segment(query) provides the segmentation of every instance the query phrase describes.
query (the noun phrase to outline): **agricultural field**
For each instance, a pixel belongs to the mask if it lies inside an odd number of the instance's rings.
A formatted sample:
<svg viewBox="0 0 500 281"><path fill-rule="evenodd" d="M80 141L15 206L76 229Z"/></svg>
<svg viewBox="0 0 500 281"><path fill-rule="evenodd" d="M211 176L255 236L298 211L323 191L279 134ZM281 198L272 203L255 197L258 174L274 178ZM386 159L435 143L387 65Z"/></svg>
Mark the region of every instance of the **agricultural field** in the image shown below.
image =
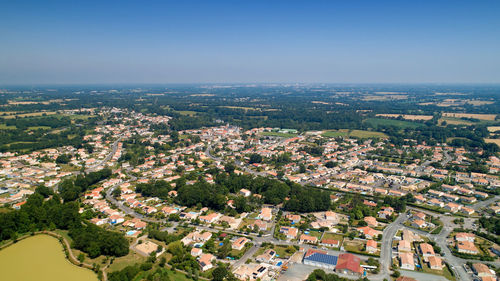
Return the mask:
<svg viewBox="0 0 500 281"><path fill-rule="evenodd" d="M266 136L285 137L288 138L290 137L294 137L298 135L297 134L289 133L273 132L262 132L261 135Z"/></svg>
<svg viewBox="0 0 500 281"><path fill-rule="evenodd" d="M467 125L467 126L475 124L475 123L471 121L465 120L459 118L447 117L443 117L438 120L438 124L440 124L440 125L444 122L446 122L447 125Z"/></svg>
<svg viewBox="0 0 500 281"><path fill-rule="evenodd" d="M494 121L497 115L495 114L477 114L461 113L457 113L443 112L442 115L444 117L464 118L470 118L489 121Z"/></svg>
<svg viewBox="0 0 500 281"><path fill-rule="evenodd" d="M8 115L0 115L0 118L8 119L12 119L18 117L30 117L43 116L54 115L58 113L54 111L39 111L41 112L23 113L16 113Z"/></svg>
<svg viewBox="0 0 500 281"><path fill-rule="evenodd" d="M498 145L499 147L500 145L500 139L485 139L483 140L487 143L494 143Z"/></svg>
<svg viewBox="0 0 500 281"><path fill-rule="evenodd" d="M434 117L431 115L418 115L400 114L376 114L376 116L392 118L397 118L401 116L403 119L408 120L412 120L412 121L416 120L420 120L427 121L432 119Z"/></svg>
<svg viewBox="0 0 500 281"><path fill-rule="evenodd" d="M371 131L360 130L356 130L340 129L341 130L337 130L325 131L322 135L322 136L327 137L340 137L338 136L345 137L366 138L385 138L389 137L385 134L381 132Z"/></svg>
<svg viewBox="0 0 500 281"><path fill-rule="evenodd" d="M392 119L374 118L369 118L363 121L367 123L368 123L372 126L376 127L383 126L394 126L400 128L398 129L412 128L416 128L421 126L425 126L422 124L408 121L396 120Z"/></svg>
<svg viewBox="0 0 500 281"><path fill-rule="evenodd" d="M178 113L185 116L194 116L198 113L194 111L175 111Z"/></svg>

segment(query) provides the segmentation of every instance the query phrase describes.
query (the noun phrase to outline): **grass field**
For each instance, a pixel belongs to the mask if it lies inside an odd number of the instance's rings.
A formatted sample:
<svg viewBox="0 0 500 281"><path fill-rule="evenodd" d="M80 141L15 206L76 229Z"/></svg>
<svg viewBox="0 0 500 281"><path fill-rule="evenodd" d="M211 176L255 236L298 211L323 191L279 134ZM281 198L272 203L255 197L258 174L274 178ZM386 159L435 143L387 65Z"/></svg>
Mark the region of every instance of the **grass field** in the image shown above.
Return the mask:
<svg viewBox="0 0 500 281"><path fill-rule="evenodd" d="M16 129L16 126L8 126L5 124L0 124L0 130L7 130Z"/></svg>
<svg viewBox="0 0 500 281"><path fill-rule="evenodd" d="M424 126L425 125L419 123L407 121L389 119L377 118L369 118L363 121L367 123L368 123L375 127L382 126L393 126L397 127L401 129L410 128L415 128L420 126Z"/></svg>
<svg viewBox="0 0 500 281"><path fill-rule="evenodd" d="M47 130L52 128L48 126L31 126L30 128L29 126L27 130L30 131L42 129Z"/></svg>
<svg viewBox="0 0 500 281"><path fill-rule="evenodd" d="M440 118L438 121L439 124L442 124L443 121L450 125L470 125L474 124L474 122L466 120L460 119L461 118L446 117L442 117L444 118Z"/></svg>
<svg viewBox="0 0 500 281"><path fill-rule="evenodd" d="M262 110L260 108L248 107L232 106L220 106L220 107L232 109L241 109L245 111L258 111Z"/></svg>
<svg viewBox="0 0 500 281"><path fill-rule="evenodd" d="M115 258L114 262L110 265L108 271L111 272L120 270L126 267L127 266L132 265L143 262L147 259L146 258L138 254L134 251L130 251L130 252L127 256L119 257Z"/></svg>
<svg viewBox="0 0 500 281"><path fill-rule="evenodd" d="M357 130L339 129L341 130L337 130L325 131L322 135L322 136L327 137L338 137L340 136L345 137L366 138L385 138L389 137L385 134L381 132L369 131L361 130Z"/></svg>
<svg viewBox="0 0 500 281"><path fill-rule="evenodd" d="M272 132L263 132L260 134L264 136L268 136L285 137L294 137L298 135L296 134L288 133Z"/></svg>
<svg viewBox="0 0 500 281"><path fill-rule="evenodd" d="M445 265L443 268L443 270L434 270L429 268L426 262L422 266L422 270L424 273L428 273L438 275L440 275L448 279L449 280L456 280Z"/></svg>
<svg viewBox="0 0 500 281"><path fill-rule="evenodd" d="M185 116L194 116L198 113L194 111L175 111L178 113Z"/></svg>
<svg viewBox="0 0 500 281"><path fill-rule="evenodd" d="M450 117L461 118L463 117L468 118L472 118L482 120L490 121L494 121L496 117L496 114L479 114L459 113L455 113L445 112L441 115L444 117Z"/></svg>
<svg viewBox="0 0 500 281"><path fill-rule="evenodd" d="M16 117L32 117L50 115L54 115L58 113L54 111L44 111L42 112L23 113L21 113L12 115L8 115L0 116L1 118L8 119L12 119Z"/></svg>
<svg viewBox="0 0 500 281"><path fill-rule="evenodd" d="M400 116L401 116L406 120L423 120L428 121L426 120L430 120L434 117L431 115L414 115L402 114L376 114L376 116L393 118L397 118Z"/></svg>

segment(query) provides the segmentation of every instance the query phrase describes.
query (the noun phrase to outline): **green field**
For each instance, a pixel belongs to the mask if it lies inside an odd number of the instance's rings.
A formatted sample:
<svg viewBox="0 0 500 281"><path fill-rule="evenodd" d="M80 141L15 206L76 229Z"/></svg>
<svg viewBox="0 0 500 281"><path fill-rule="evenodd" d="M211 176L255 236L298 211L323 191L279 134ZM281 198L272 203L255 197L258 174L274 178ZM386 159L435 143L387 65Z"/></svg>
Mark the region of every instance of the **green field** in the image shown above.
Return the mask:
<svg viewBox="0 0 500 281"><path fill-rule="evenodd" d="M385 126L392 126L397 127L401 129L410 128L416 128L420 126L424 126L426 125L420 123L407 121L390 119L378 118L369 118L365 120L364 121L364 122L369 124L374 127Z"/></svg>
<svg viewBox="0 0 500 281"><path fill-rule="evenodd" d="M29 126L27 130L31 131L36 130L42 129L45 130L51 129L51 127L47 126L31 126L30 128Z"/></svg>
<svg viewBox="0 0 500 281"><path fill-rule="evenodd" d="M198 113L194 111L175 111L178 113L185 116L194 116Z"/></svg>
<svg viewBox="0 0 500 281"><path fill-rule="evenodd" d="M342 129L338 130L334 130L326 131L321 135L324 137L345 137L364 138L385 138L389 137L385 134L381 132L370 131L360 130L355 130Z"/></svg>
<svg viewBox="0 0 500 281"><path fill-rule="evenodd" d="M8 126L5 124L0 124L0 130L5 130L16 129L16 126Z"/></svg>
<svg viewBox="0 0 500 281"><path fill-rule="evenodd" d="M265 136L269 136L284 137L288 138L290 137L294 137L298 135L296 134L288 133L272 132L262 132L261 135Z"/></svg>
<svg viewBox="0 0 500 281"><path fill-rule="evenodd" d="M37 235L18 242L0 251L0 270L2 276L2 280L42 281L64 281L68 280L77 281L98 281L97 276L90 270L75 266L66 259L62 246L56 238L46 235Z"/></svg>

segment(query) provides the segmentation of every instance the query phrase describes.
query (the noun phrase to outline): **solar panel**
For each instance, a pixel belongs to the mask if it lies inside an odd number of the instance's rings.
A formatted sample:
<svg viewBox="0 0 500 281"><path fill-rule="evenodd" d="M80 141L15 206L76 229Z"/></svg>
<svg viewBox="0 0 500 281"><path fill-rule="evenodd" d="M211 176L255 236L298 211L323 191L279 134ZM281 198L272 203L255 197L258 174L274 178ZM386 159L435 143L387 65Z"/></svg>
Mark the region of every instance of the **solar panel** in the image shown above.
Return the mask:
<svg viewBox="0 0 500 281"><path fill-rule="evenodd" d="M338 258L337 256L330 255L318 253L315 253L306 258L306 260L323 263L336 266L335 265L337 264Z"/></svg>

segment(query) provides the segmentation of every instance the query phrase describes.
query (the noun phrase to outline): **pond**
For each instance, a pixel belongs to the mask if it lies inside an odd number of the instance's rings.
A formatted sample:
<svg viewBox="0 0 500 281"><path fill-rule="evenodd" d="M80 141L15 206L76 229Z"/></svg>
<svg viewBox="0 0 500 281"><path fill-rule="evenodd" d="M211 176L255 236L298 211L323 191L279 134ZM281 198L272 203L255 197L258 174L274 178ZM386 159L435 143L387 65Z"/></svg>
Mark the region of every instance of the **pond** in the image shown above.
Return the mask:
<svg viewBox="0 0 500 281"><path fill-rule="evenodd" d="M37 235L20 241L12 245L0 250L0 272L2 280L29 281L65 281L69 280L76 281L97 281L97 275L90 270L79 267L67 260L62 246L56 238L46 235Z"/></svg>

